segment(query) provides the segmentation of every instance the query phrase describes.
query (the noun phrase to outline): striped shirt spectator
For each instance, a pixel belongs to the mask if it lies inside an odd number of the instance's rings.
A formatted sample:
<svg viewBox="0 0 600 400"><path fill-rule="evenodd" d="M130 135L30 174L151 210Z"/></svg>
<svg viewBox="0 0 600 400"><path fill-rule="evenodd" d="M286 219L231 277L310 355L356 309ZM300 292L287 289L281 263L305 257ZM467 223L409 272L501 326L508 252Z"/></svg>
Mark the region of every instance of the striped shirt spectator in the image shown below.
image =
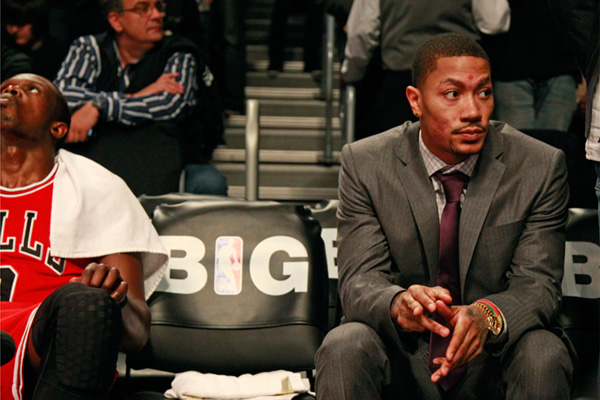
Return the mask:
<svg viewBox="0 0 600 400"><path fill-rule="evenodd" d="M71 46L68 54L62 65L55 82L68 102L69 108L73 111L96 98L106 102L104 107L100 108L100 120L133 126L152 121L170 121L187 115L197 101L196 61L192 54L183 52L177 52L172 55L167 62L164 69L164 74L173 73L178 73L177 81L184 87L183 94L164 92L138 97L134 97L124 91L129 85L131 73L135 70L137 63L129 64L122 68L116 41L113 42L114 55L118 61L116 74L119 80L119 90L108 92L100 91L97 87L97 81L101 71L101 58L99 46L96 37L90 35L78 38Z"/></svg>

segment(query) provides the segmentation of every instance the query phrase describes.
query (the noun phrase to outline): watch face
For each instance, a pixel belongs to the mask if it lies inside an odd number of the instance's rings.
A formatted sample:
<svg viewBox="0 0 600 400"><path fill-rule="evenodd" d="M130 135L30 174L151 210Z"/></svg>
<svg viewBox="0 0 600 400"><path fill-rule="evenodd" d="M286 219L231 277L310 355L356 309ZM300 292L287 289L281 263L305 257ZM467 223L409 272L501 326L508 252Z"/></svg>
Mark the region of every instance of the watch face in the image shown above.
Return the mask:
<svg viewBox="0 0 600 400"><path fill-rule="evenodd" d="M500 332L500 327L496 320L491 317L489 317L488 320L489 323L488 328L491 332L493 335L497 336Z"/></svg>
<svg viewBox="0 0 600 400"><path fill-rule="evenodd" d="M97 97L92 100L92 105L100 111L102 111L104 107L104 103L100 97Z"/></svg>

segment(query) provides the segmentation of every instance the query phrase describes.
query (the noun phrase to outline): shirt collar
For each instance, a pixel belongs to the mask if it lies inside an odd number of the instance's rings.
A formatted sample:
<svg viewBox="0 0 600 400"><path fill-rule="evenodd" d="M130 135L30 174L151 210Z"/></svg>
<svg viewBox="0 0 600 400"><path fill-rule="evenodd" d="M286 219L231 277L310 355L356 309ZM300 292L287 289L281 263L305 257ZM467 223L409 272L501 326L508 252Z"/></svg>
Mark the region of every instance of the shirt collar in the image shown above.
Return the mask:
<svg viewBox="0 0 600 400"><path fill-rule="evenodd" d="M470 177L474 170L479 154L475 154L470 156L461 162L455 165L451 165L446 163L440 159L429 150L423 141L422 138L421 130L419 130L419 148L429 177L439 171L445 174L450 172L459 171Z"/></svg>

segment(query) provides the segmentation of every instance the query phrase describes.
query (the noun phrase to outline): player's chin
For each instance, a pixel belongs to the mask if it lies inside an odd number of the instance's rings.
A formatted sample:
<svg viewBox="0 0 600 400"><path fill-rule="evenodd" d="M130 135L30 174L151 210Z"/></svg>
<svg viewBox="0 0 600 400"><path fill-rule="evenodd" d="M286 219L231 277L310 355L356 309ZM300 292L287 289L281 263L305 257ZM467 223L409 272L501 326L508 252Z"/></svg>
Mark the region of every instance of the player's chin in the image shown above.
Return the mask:
<svg viewBox="0 0 600 400"><path fill-rule="evenodd" d="M483 146L484 139L473 142L466 142L458 143L455 147L455 152L459 154L466 155L471 155L478 154L481 150Z"/></svg>

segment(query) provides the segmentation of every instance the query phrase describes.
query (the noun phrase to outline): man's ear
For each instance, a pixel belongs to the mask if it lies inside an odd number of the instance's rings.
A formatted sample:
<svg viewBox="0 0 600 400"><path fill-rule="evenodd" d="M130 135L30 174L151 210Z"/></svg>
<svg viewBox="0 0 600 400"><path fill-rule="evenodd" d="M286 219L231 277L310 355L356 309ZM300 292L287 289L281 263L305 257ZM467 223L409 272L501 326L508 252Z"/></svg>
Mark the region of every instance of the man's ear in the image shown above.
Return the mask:
<svg viewBox="0 0 600 400"><path fill-rule="evenodd" d="M108 21L111 26L115 32L119 33L123 31L123 26L120 19L120 14L115 11L111 11L108 15Z"/></svg>
<svg viewBox="0 0 600 400"><path fill-rule="evenodd" d="M411 108L413 113L416 117L420 117L422 115L422 111L420 106L421 94L420 90L412 86L408 86L406 89L406 95Z"/></svg>
<svg viewBox="0 0 600 400"><path fill-rule="evenodd" d="M58 140L62 138L67 135L69 129L68 125L64 122L63 122L56 121L51 123L50 130L53 137Z"/></svg>

